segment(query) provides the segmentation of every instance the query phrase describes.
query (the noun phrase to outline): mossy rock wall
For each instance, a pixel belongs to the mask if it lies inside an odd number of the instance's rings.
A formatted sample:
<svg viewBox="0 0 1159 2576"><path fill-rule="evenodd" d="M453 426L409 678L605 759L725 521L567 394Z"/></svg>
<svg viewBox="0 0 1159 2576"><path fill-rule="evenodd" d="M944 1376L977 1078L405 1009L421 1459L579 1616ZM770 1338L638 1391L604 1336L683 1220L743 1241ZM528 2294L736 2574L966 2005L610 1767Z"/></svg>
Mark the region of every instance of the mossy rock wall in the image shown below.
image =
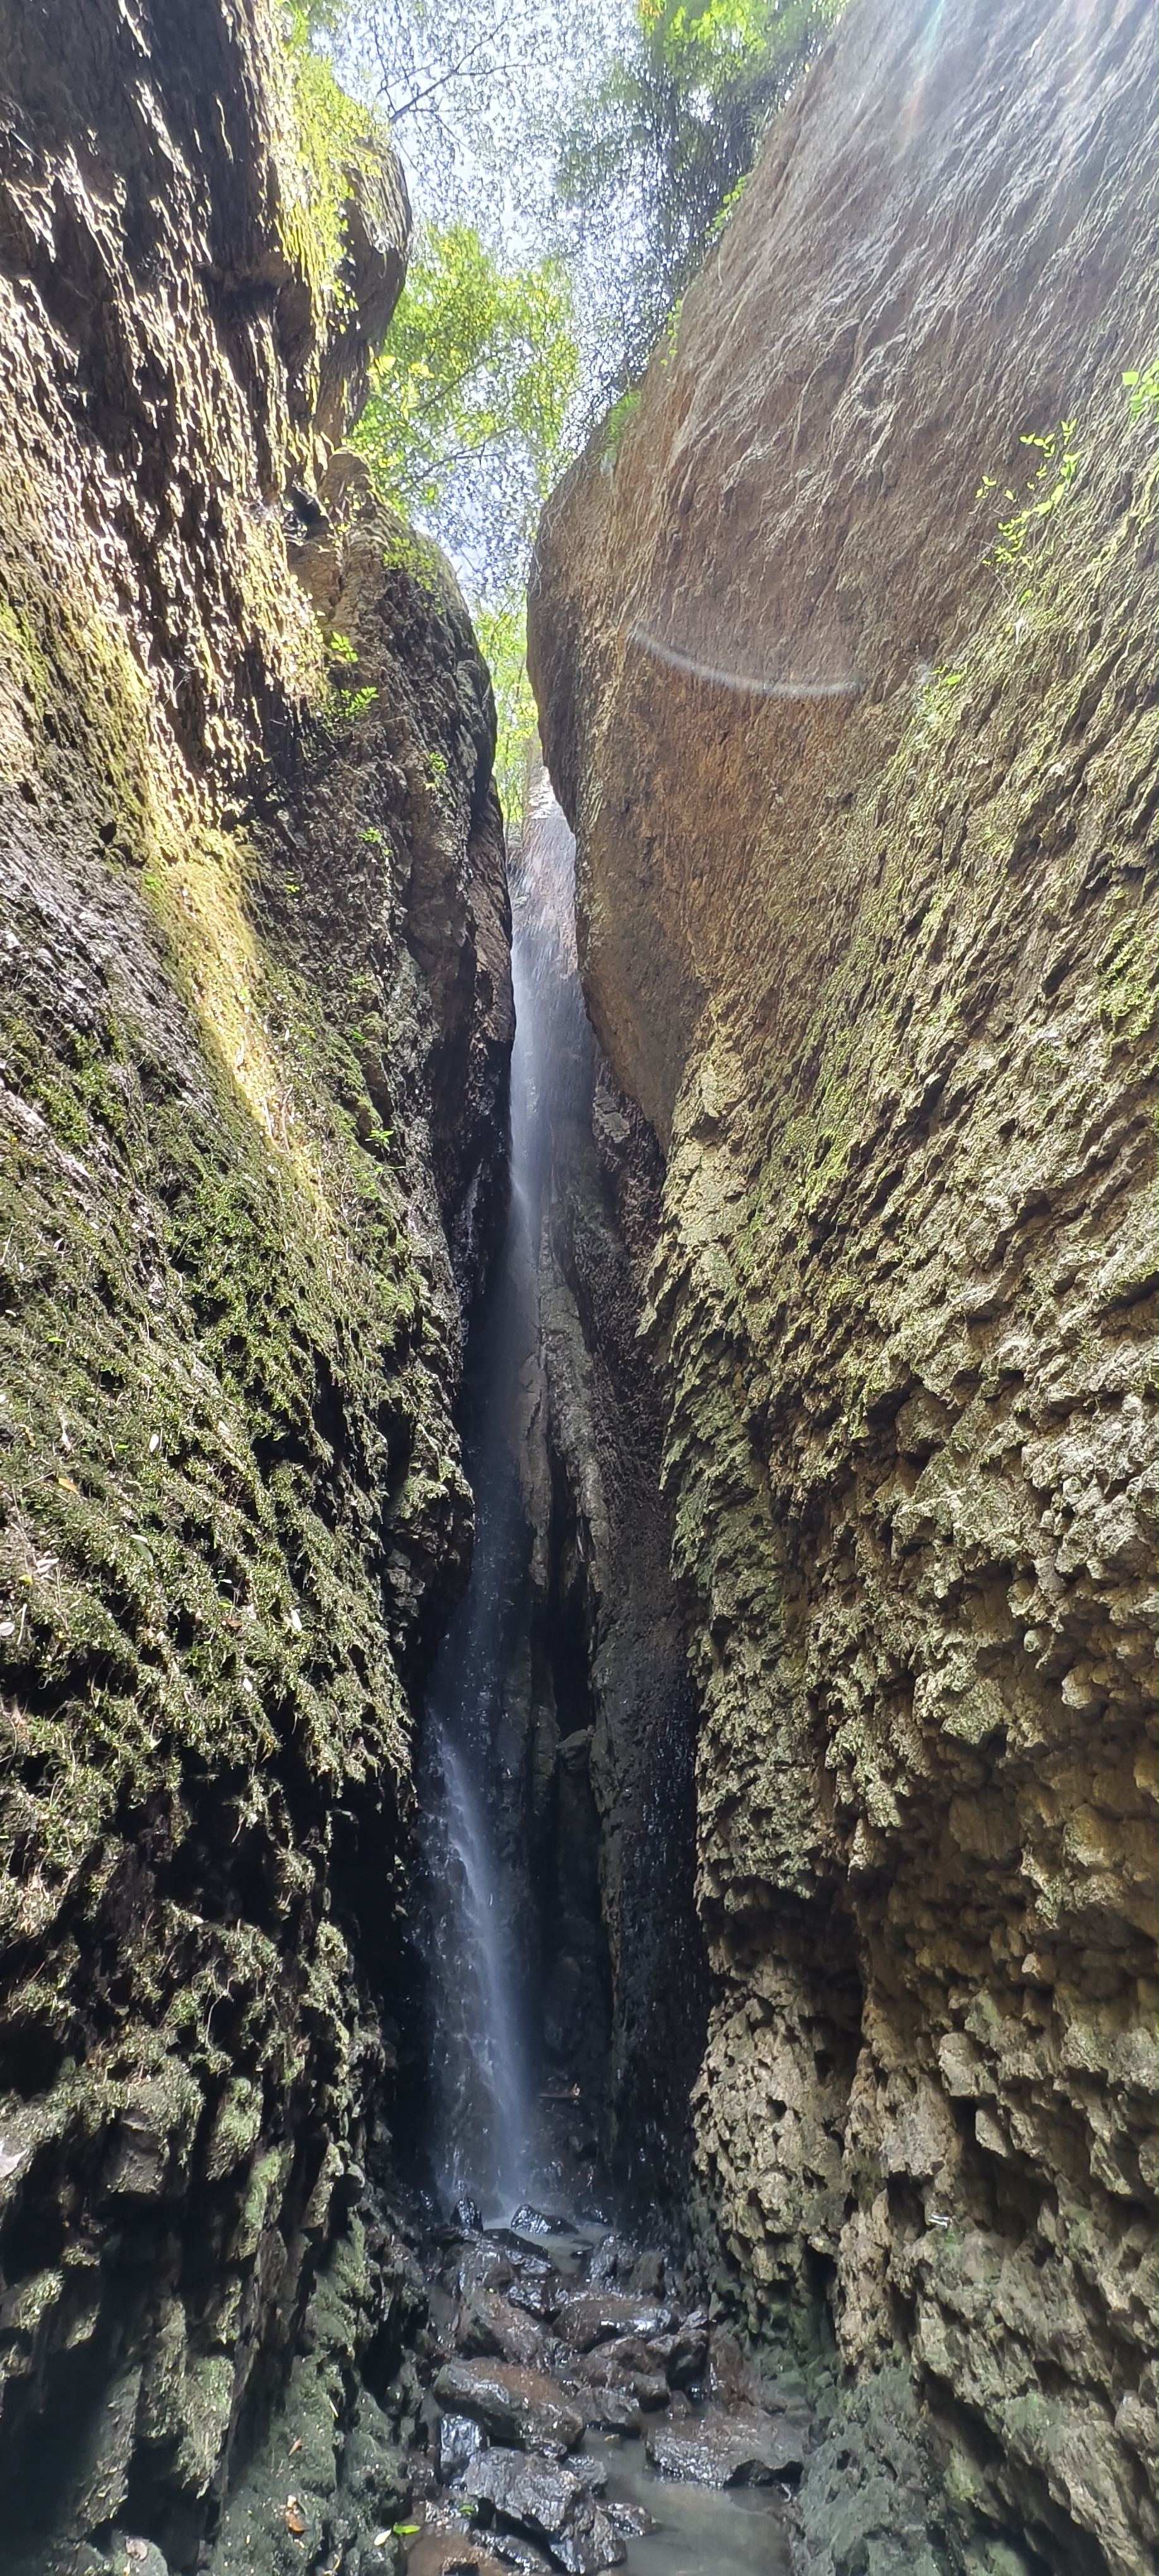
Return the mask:
<svg viewBox="0 0 1159 2576"><path fill-rule="evenodd" d="M203 1L153 14L63 3L51 16L1 11L0 530L0 1845L4 1866L0 2092L0 2499L6 2567L94 2566L116 2529L148 2533L178 2570L193 2564L289 2365L307 2312L320 2424L356 2436L355 2354L374 2346L386 2392L410 2295L387 2232L355 2214L371 2166L388 2161L390 2024L414 1686L469 1554L471 1517L451 1415L466 1307L500 1215L510 1002L507 908L488 678L446 567L371 501L358 460L329 454L405 270L406 196L389 153L353 154L347 211L327 209L297 145L293 84L271 12ZM364 2515L401 2509L386 2466L365 2479ZM381 2410L362 2447L385 2460L393 2427ZM312 2462L321 2549L329 2489Z"/></svg>
<svg viewBox="0 0 1159 2576"><path fill-rule="evenodd" d="M667 1377L666 1477L676 1510L675 1559L703 1712L698 1771L699 1894L715 1989L696 2107L700 2169L716 2232L719 2289L761 2334L835 2337L849 2374L904 2368L919 2401L907 2457L941 2471L944 2564L1141 2576L1153 2549L1154 2338L1153 1165L1150 1040L1155 746L1152 679L1155 423L1121 381L1147 363L1150 316L1150 29L1130 6L1083 30L1041 0L944 16L857 0L780 123L612 454L599 438L547 509L532 600L532 664L551 775L578 831L581 964L599 1035L667 1145L664 1215L651 1283L653 1336ZM840 2552L822 2500L804 2514L801 2568L901 2565L887 2530L858 2519L890 2404L852 2414Z"/></svg>

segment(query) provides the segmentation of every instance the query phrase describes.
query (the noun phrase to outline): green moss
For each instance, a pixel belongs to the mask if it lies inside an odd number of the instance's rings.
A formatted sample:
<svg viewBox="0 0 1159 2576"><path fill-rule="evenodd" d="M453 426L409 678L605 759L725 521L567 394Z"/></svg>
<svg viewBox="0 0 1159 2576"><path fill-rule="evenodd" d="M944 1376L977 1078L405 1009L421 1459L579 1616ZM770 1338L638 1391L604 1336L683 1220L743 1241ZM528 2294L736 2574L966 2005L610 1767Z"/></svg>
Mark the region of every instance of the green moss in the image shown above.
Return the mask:
<svg viewBox="0 0 1159 2576"><path fill-rule="evenodd" d="M927 1888L913 1817L933 1815L978 1752L1013 1805L1022 1785L1005 1737L1028 1719L1019 1641L999 1655L1011 1563L1036 1562L1042 1495L1020 1466L1037 1424L1078 1387L1092 1416L1124 1386L1147 1390L1137 1304L1154 1279L1152 1211L1129 1225L1130 1154L1143 1152L1153 954L1143 899L1151 830L1155 720L1139 678L1137 607L1153 517L1153 479L1116 456L1098 484L1080 479L1028 540L1018 599L995 581L952 661L914 690L883 766L824 846L825 919L800 901L800 873L774 837L745 867L768 891L768 933L748 991L731 992L677 1102L661 1239L649 1282L670 1393L665 1472L675 1509L675 1555L702 1704L698 1828L702 1902L723 1985L759 1993L762 1962L795 1961L807 1908L820 1946L838 1886L860 1924L876 1925L876 1890L911 1875L899 1924L926 1923ZM704 2165L756 2314L774 2315L791 2264L751 2190L751 2139L706 2092L699 2113ZM1035 1908L1045 1928L1074 1916L1075 1878L1035 1857ZM933 1870L940 1973L976 1982L995 1972L946 1940ZM918 2021L943 2009L918 1943L903 1969ZM919 1389L928 1398L929 1448L920 1419L899 1439L894 1419Z"/></svg>
<svg viewBox="0 0 1159 2576"><path fill-rule="evenodd" d="M602 425L602 461L609 470L615 465L624 434L639 409L641 394L640 388L630 388L622 394L610 409ZM670 327L674 336L677 318L674 314Z"/></svg>
<svg viewBox="0 0 1159 2576"><path fill-rule="evenodd" d="M12 605L0 600L0 649L8 665L10 677L27 698L37 717L41 717L51 691L52 671L36 638Z"/></svg>
<svg viewBox="0 0 1159 2576"><path fill-rule="evenodd" d="M461 1488L437 1390L420 1355L425 1299L377 1118L364 1119L363 1056L380 1026L367 1011L352 1030L329 1019L321 993L250 930L245 996L259 1082L292 1076L308 1113L275 1142L226 1059L233 1032L201 974L211 939L219 961L246 927L246 905L219 872L215 914L188 913L167 870L159 904L171 976L203 1019L206 1053L192 1077L159 1061L146 1034L111 1006L87 1029L9 1012L0 1023L0 1069L45 1121L44 1140L19 1125L6 1138L0 1194L0 1296L6 1309L0 1385L0 1843L9 1939L58 1942L42 1971L23 1981L15 2021L64 2047L75 2044L76 1958L61 1929L96 1913L122 1841L161 1800L167 1843L180 1844L207 1781L229 1843L259 1856L280 1936L243 1923L208 1928L160 1903L135 1975L134 2047L150 2025L211 2087L244 2056L278 2088L293 2080L297 2023L318 2069L349 2054L350 1965L344 1941L317 1913L331 1806L357 1783L389 1807L408 1796L407 1711L382 1616L387 1549L426 1548ZM292 1853L285 1781L309 1782L322 1839L312 1862ZM285 1944L299 1953L287 1986Z"/></svg>
<svg viewBox="0 0 1159 2576"><path fill-rule="evenodd" d="M392 159L389 133L367 108L342 91L325 56L313 49L307 12L293 6L289 11L285 52L291 96L294 151L284 159L282 228L287 252L306 280L319 318L353 305L346 273L346 209L361 172L380 184L383 165Z"/></svg>

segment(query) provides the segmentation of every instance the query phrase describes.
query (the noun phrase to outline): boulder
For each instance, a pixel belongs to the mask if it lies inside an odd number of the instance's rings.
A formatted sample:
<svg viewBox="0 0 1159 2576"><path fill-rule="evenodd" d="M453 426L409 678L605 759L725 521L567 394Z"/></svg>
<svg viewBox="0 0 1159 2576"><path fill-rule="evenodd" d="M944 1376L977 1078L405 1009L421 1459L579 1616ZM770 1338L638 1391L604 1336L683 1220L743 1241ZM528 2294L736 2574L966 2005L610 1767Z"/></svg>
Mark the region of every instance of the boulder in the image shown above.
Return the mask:
<svg viewBox="0 0 1159 2576"><path fill-rule="evenodd" d="M553 2319L564 2295L561 2282L555 2272L538 2268L534 2271L524 2270L516 2277L511 2278L507 2294L512 2305L520 2307L540 2320L547 2322Z"/></svg>
<svg viewBox="0 0 1159 2576"><path fill-rule="evenodd" d="M554 2563L570 2576L596 2576L596 2571L621 2562L626 2553L623 2537L592 2493L593 2483L605 2475L599 2463L583 2462L569 2468L529 2459L521 2452L495 2451L490 2451L471 2464L458 2484L460 2492L494 2514L497 2520L545 2544Z"/></svg>
<svg viewBox="0 0 1159 2576"><path fill-rule="evenodd" d="M582 2353L605 2341L632 2335L646 2341L672 2331L678 2322L672 2311L623 2293L597 2288L571 2295L561 2302L553 2322L560 2340Z"/></svg>
<svg viewBox="0 0 1159 2576"><path fill-rule="evenodd" d="M470 2416L445 2412L440 2416L435 2433L435 2456L439 2479L445 2483L459 2471L465 2468L485 2445L487 2439L480 2424Z"/></svg>
<svg viewBox="0 0 1159 2576"><path fill-rule="evenodd" d="M444 2409L469 2416L480 2423L493 2441L559 2458L581 2441L586 2424L582 2413L552 2382L536 2372L500 2362L456 2360L445 2365L434 2381L434 2394Z"/></svg>
<svg viewBox="0 0 1159 2576"><path fill-rule="evenodd" d="M700 2379L708 2361L708 2320L704 2312L692 2312L672 2333L650 2339L647 2348L649 2362L652 2368L660 2370L672 2385L683 2387Z"/></svg>
<svg viewBox="0 0 1159 2576"><path fill-rule="evenodd" d="M462 2298L475 2290L506 2292L516 2279L513 2262L508 2254L485 2238L479 2244L460 2248L444 2270L442 2278Z"/></svg>
<svg viewBox="0 0 1159 2576"><path fill-rule="evenodd" d="M588 2427L630 2435L638 2435L642 2429L640 2404L635 2392L625 2387L594 2385L568 2380L568 2393L582 2410Z"/></svg>
<svg viewBox="0 0 1159 2576"><path fill-rule="evenodd" d="M745 2407L728 2415L710 2408L703 2416L664 2421L650 2428L645 2437L646 2454L653 2467L672 2479L713 2487L770 2483L802 2468L809 2446L805 2425L784 2415L774 2418Z"/></svg>
<svg viewBox="0 0 1159 2576"><path fill-rule="evenodd" d="M603 2510L615 2530L628 2540L643 2537L658 2527L656 2521L644 2505L610 2497L604 2501Z"/></svg>
<svg viewBox="0 0 1159 2576"><path fill-rule="evenodd" d="M493 2293L477 2289L462 2300L455 2322L453 2338L457 2352L467 2357L495 2356L515 2365L535 2367L541 2365L544 2357L544 2336L530 2316Z"/></svg>

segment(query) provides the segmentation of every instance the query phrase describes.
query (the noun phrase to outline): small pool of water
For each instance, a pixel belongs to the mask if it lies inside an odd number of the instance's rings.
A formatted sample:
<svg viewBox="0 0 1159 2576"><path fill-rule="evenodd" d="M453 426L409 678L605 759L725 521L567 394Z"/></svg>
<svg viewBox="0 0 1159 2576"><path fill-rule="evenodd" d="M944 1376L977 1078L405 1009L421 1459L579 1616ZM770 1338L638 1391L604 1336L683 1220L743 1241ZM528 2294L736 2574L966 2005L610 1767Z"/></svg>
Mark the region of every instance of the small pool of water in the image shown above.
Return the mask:
<svg viewBox="0 0 1159 2576"><path fill-rule="evenodd" d="M662 2478L648 2467L639 2443L603 2446L598 2440L587 2445L608 2465L608 2496L645 2506L658 2526L650 2535L628 2541L624 2576L789 2576L788 2500L768 2488L750 2487L719 2491Z"/></svg>

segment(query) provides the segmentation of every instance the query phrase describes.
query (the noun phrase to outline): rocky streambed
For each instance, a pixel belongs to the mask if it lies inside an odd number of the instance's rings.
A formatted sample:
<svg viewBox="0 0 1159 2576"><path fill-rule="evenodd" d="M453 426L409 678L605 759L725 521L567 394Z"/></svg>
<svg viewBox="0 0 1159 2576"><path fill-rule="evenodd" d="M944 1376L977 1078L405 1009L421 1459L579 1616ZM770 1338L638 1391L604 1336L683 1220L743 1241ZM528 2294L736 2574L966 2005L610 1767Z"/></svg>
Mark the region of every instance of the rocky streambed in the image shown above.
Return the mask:
<svg viewBox="0 0 1159 2576"><path fill-rule="evenodd" d="M521 2211L514 2227L483 2230L467 2207L429 2252L431 2323L418 2342L424 2393L415 2429L417 2452L407 2576L458 2576L467 2569L590 2576L618 2564L632 2571L787 2569L793 2494L810 2447L815 2414L804 2379L765 2380L728 2333L716 2327L675 2260L594 2228L577 2233Z"/></svg>

